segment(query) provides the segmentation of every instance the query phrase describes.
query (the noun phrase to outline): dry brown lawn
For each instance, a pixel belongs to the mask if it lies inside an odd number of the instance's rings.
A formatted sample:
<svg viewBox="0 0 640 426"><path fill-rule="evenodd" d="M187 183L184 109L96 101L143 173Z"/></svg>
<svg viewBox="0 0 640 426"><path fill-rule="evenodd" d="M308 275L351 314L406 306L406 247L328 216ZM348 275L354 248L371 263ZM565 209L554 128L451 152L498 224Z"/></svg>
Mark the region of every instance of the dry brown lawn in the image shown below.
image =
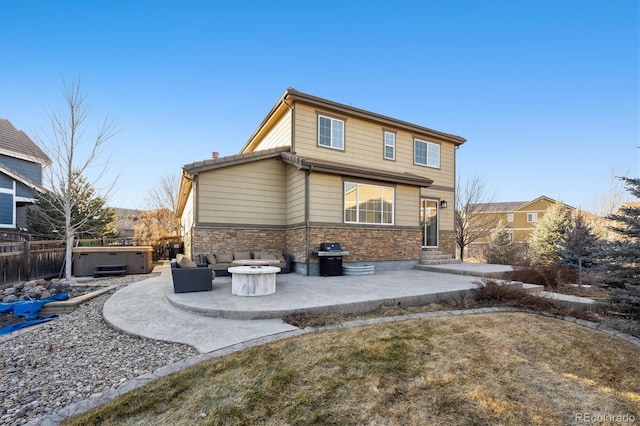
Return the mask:
<svg viewBox="0 0 640 426"><path fill-rule="evenodd" d="M66 421L64 425L108 424L119 425L340 424L397 424L418 425L431 424L464 425L487 424L519 425L524 424L555 425L572 424L579 413L634 416L640 422L640 349L623 340L568 322L527 313L500 313L413 320L316 333L284 340L205 362L154 382L83 415Z"/></svg>

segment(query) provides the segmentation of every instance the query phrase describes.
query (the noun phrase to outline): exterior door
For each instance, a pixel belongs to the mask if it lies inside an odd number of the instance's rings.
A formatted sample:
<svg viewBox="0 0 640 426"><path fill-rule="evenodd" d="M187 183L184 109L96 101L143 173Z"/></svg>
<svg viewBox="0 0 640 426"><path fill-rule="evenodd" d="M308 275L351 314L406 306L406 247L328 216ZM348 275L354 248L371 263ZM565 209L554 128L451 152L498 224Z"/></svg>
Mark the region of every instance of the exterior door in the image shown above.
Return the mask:
<svg viewBox="0 0 640 426"><path fill-rule="evenodd" d="M431 248L434 247L438 247L438 201L429 199L421 199L420 220L422 228L422 234L423 238L422 242L422 246Z"/></svg>

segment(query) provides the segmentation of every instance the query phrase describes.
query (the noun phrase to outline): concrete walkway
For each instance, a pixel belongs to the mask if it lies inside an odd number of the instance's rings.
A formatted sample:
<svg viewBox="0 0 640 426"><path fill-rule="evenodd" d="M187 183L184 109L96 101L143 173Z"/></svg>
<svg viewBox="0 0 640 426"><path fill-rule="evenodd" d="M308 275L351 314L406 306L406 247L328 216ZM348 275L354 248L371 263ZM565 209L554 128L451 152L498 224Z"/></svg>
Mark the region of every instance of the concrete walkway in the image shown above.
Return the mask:
<svg viewBox="0 0 640 426"><path fill-rule="evenodd" d="M242 342L292 331L298 329L280 320L287 314L302 311L320 314L337 313L360 313L373 310L382 305L397 305L406 306L448 300L464 295L468 298L476 287L474 283L485 273L495 272L496 267L501 265L460 264L468 275L470 268L474 269L477 276L410 270L382 272L366 276L308 277L292 273L277 276L277 291L274 295L255 297L244 297L231 295L231 277L218 277L213 281L214 291L175 294L173 290L170 268L163 265L161 275L132 284L119 290L104 303L103 313L105 320L115 328L127 333L154 339L187 344L204 353L235 345Z"/></svg>

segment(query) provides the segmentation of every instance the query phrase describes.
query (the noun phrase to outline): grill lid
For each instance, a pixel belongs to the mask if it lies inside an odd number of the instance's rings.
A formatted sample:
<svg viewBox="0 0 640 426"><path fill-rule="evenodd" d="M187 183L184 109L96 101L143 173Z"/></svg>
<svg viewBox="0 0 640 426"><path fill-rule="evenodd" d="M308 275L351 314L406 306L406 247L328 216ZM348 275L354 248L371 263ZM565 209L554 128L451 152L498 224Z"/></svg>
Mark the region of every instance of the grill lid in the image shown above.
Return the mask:
<svg viewBox="0 0 640 426"><path fill-rule="evenodd" d="M320 246L320 250L323 251L341 251L340 243L334 243L321 243Z"/></svg>

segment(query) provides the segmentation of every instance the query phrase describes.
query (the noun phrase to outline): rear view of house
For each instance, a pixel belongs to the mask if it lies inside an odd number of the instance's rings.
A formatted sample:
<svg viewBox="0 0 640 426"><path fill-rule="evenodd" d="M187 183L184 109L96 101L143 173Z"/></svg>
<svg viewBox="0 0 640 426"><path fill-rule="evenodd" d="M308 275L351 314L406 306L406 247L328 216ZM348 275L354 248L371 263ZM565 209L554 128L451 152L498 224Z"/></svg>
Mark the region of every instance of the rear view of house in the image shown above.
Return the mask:
<svg viewBox="0 0 640 426"><path fill-rule="evenodd" d="M217 252L275 250L293 254L295 272L314 275L318 273L318 258L315 254L323 242L338 242L350 255L343 261L375 263L379 269L398 269L417 264L423 250L439 250L454 255L453 205L454 201L456 148L465 142L464 138L306 94L290 88L284 93L237 155L209 159L185 165L182 170L177 213L181 218L186 253L193 255Z"/></svg>
<svg viewBox="0 0 640 426"><path fill-rule="evenodd" d="M0 228L9 228L18 229L26 227L26 213L28 206L35 204L37 193L42 191L42 182L43 168L51 164L49 157L23 132L16 129L10 121L0 118Z"/></svg>

